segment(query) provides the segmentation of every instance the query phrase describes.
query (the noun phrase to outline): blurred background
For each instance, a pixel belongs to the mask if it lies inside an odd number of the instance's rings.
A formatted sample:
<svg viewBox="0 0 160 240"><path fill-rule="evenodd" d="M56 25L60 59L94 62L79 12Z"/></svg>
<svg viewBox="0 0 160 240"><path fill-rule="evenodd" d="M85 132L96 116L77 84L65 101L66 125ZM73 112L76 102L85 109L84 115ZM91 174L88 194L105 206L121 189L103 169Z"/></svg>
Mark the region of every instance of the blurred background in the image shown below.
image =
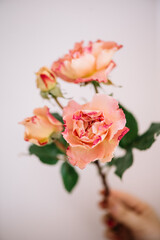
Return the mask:
<svg viewBox="0 0 160 240"><path fill-rule="evenodd" d="M137 117L139 124L139 132L143 133L149 126L150 122L160 122L160 109L159 105L160 99L160 45L160 1L152 0L98 0L61 0L57 1L53 0L37 1L0 0L0 76L1 80L0 91L1 114L0 121L1 133L0 157L0 240L63 240L79 240L83 239L94 240L104 240L104 227L100 220L104 212L98 208L98 201L100 200L99 191L102 187L100 179L94 166L90 165L84 170L78 170L80 178L77 186L70 195L64 190L60 175L60 164L53 166L44 165L35 156L29 156L27 151L29 144L23 141L24 128L17 123L32 114L33 109L48 104L54 111L58 110L41 98L35 83L35 73L42 65L50 66L55 60L71 49L76 41L86 40L85 41L101 39L107 41L112 40L125 46L115 54L114 59L118 67L111 72L110 78L117 86L122 84L123 88L106 87L106 93L114 93L114 97L120 100ZM122 181L113 174L114 170L109 173L109 183L112 188L124 190L137 196L151 204L160 216L160 137L150 149L144 152L134 151L135 160L133 166L125 172ZM82 103L86 100L90 100L94 92L91 87L83 88L61 81L61 86L69 96ZM64 106L68 101L63 101Z"/></svg>

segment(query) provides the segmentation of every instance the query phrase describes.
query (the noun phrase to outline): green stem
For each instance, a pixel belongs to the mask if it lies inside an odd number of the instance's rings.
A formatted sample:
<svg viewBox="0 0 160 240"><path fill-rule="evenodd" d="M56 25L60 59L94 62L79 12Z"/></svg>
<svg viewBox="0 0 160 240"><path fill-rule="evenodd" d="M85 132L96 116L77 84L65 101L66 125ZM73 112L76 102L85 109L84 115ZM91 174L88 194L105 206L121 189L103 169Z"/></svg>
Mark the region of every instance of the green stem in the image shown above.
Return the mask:
<svg viewBox="0 0 160 240"><path fill-rule="evenodd" d="M105 192L105 198L107 198L109 196L110 192L107 182L106 177L107 176L103 173L102 168L100 165L100 164L98 160L94 162L97 167L99 175L100 175L102 182Z"/></svg>
<svg viewBox="0 0 160 240"><path fill-rule="evenodd" d="M59 101L58 101L57 97L54 97L54 99L59 107L63 110L63 107Z"/></svg>
<svg viewBox="0 0 160 240"><path fill-rule="evenodd" d="M99 93L98 90L97 86L94 84L93 85L96 93Z"/></svg>

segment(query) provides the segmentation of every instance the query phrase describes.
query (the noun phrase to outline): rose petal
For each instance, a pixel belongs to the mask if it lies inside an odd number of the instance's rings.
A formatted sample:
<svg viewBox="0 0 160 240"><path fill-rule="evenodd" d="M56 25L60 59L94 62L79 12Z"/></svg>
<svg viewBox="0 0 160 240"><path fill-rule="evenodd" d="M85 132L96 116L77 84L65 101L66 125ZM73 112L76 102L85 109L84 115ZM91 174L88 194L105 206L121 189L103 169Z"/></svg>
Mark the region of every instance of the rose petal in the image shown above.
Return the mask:
<svg viewBox="0 0 160 240"><path fill-rule="evenodd" d="M109 140L112 139L112 138L118 130L123 129L126 123L125 115L122 110L123 109L119 109L119 106L117 100L116 101L113 97L105 95L106 94L98 94L94 95L92 102L91 102L86 105L85 104L85 109L94 109L101 110L104 114L106 123L108 124L112 123L112 125L110 128L108 138Z"/></svg>
<svg viewBox="0 0 160 240"><path fill-rule="evenodd" d="M128 127L124 127L124 128L120 130L114 135L114 139L119 140L119 141L123 138L125 134L128 134L126 133L130 130L129 129Z"/></svg>
<svg viewBox="0 0 160 240"><path fill-rule="evenodd" d="M67 149L67 154L69 158L69 162L73 165L75 165L82 169L85 168L85 167L87 164L100 158L103 158L104 154L104 148L102 144L100 143L94 148L90 149L86 149L83 147L82 146L78 147L69 147L68 151Z"/></svg>
<svg viewBox="0 0 160 240"><path fill-rule="evenodd" d="M104 49L106 50L102 50L97 57L96 62L96 69L99 70L105 68L111 61L114 54L116 50L114 49Z"/></svg>
<svg viewBox="0 0 160 240"><path fill-rule="evenodd" d="M112 60L113 55L121 46L114 42L106 42L99 40L95 42L89 42L88 46L83 47L83 42L77 43L75 45L74 49L69 51L69 53L67 54L62 58L52 64L52 68L51 68L54 73L65 81L77 83L86 82L92 81L107 82L107 77L111 70L115 67L115 63Z"/></svg>
<svg viewBox="0 0 160 240"><path fill-rule="evenodd" d="M21 122L25 127L25 132L24 139L38 145L43 145L49 142L51 138L51 137L54 133L58 133L62 131L62 123L60 122L52 116L49 112L48 106L47 108L46 106L42 108L38 108L34 110L34 115L35 116L24 119L25 120Z"/></svg>
<svg viewBox="0 0 160 240"><path fill-rule="evenodd" d="M118 145L119 141L115 139L113 139L109 141L105 139L102 143L101 142L103 149L104 147L104 154L102 158L99 158L100 161L104 163L109 162L112 160L114 151L115 151L115 149Z"/></svg>
<svg viewBox="0 0 160 240"><path fill-rule="evenodd" d="M126 121L125 116L122 109L120 109L117 101L111 97L104 94L96 94L93 98L91 102L83 105L77 105L73 101L68 107L68 111L65 112L66 127L66 131L64 133L64 137L70 145L67 154L69 156L69 160L71 164L76 165L81 168L83 168L89 163L98 159L102 162L106 162L111 161L114 151L118 144L121 138L126 134L129 129L125 125Z"/></svg>
<svg viewBox="0 0 160 240"><path fill-rule="evenodd" d="M67 106L63 108L63 117L65 120L66 115L74 115L72 114L81 108L81 105L74 101L75 100L70 100L72 101L69 101Z"/></svg>
<svg viewBox="0 0 160 240"><path fill-rule="evenodd" d="M86 78L77 78L75 81L75 83L89 82L92 81L105 82L105 84L108 80L108 78L107 78L112 69L117 65L112 61L111 61L106 68L96 72L92 75Z"/></svg>

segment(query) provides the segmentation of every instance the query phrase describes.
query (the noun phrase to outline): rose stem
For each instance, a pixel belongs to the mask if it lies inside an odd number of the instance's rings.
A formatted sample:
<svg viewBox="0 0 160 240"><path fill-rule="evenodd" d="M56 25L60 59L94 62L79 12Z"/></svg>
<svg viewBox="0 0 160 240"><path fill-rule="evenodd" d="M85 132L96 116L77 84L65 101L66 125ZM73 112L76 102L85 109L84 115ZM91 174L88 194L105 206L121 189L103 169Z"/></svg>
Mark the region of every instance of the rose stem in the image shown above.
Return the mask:
<svg viewBox="0 0 160 240"><path fill-rule="evenodd" d="M61 104L58 100L57 97L54 97L54 99L60 108L63 110L63 106Z"/></svg>
<svg viewBox="0 0 160 240"><path fill-rule="evenodd" d="M104 193L104 201L107 205L108 204L107 202L110 192L110 190L107 183L105 174L102 171L102 167L101 167L99 162L97 161L99 160L95 161L94 163L97 167L99 174L101 177L101 178L105 192ZM116 233L117 236L126 233L128 234L127 230L124 225L123 225L119 223L114 219L112 215L110 215L109 213L108 218L112 223L116 227L112 228L109 227L110 230Z"/></svg>
<svg viewBox="0 0 160 240"><path fill-rule="evenodd" d="M98 160L94 162L97 167L99 175L100 175L104 189L105 189L105 198L107 198L108 197L110 192L106 179L106 175L103 173L102 168L100 165L100 162L99 164Z"/></svg>
<svg viewBox="0 0 160 240"><path fill-rule="evenodd" d="M98 89L96 85L94 83L93 85L96 93L98 93Z"/></svg>

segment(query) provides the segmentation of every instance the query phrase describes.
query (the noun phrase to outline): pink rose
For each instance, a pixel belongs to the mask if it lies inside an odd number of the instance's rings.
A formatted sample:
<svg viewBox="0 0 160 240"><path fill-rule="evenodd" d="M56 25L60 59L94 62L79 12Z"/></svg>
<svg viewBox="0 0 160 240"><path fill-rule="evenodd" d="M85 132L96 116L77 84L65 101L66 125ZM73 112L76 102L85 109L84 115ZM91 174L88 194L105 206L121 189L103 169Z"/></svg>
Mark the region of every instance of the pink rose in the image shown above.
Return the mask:
<svg viewBox="0 0 160 240"><path fill-rule="evenodd" d="M28 141L37 145L44 145L50 142L51 142L52 138L56 137L60 134L63 129L62 123L59 121L49 113L49 108L45 106L42 108L38 108L34 110L34 115L33 117L29 117L27 118L19 124L23 124L26 128L25 129L24 141Z"/></svg>
<svg viewBox="0 0 160 240"><path fill-rule="evenodd" d="M56 77L54 73L49 69L47 67L43 67L36 73L37 77L36 82L37 82L37 86L41 91L46 92L51 90L55 87L56 83Z"/></svg>
<svg viewBox="0 0 160 240"><path fill-rule="evenodd" d="M88 46L84 47L83 45L83 41L75 44L74 49L69 51L69 53L64 56L64 57L53 63L52 68L53 72L59 77L69 82L73 82L76 83L92 81L94 80L100 82L107 82L107 77L111 70L115 67L115 63L111 60L115 52L123 46L118 44L114 42L106 42L99 40L95 42L89 42Z"/></svg>
<svg viewBox="0 0 160 240"><path fill-rule="evenodd" d="M113 98L104 94L96 94L93 98L91 102L81 105L72 100L68 104L64 109L63 116L65 124L65 131L62 133L65 139L70 145L67 151L70 163L77 166L82 169L89 163L98 159L102 162L107 162L111 161L115 149L121 139L129 130L126 126L125 128L126 121L125 116L122 109L120 109L117 101Z"/></svg>

